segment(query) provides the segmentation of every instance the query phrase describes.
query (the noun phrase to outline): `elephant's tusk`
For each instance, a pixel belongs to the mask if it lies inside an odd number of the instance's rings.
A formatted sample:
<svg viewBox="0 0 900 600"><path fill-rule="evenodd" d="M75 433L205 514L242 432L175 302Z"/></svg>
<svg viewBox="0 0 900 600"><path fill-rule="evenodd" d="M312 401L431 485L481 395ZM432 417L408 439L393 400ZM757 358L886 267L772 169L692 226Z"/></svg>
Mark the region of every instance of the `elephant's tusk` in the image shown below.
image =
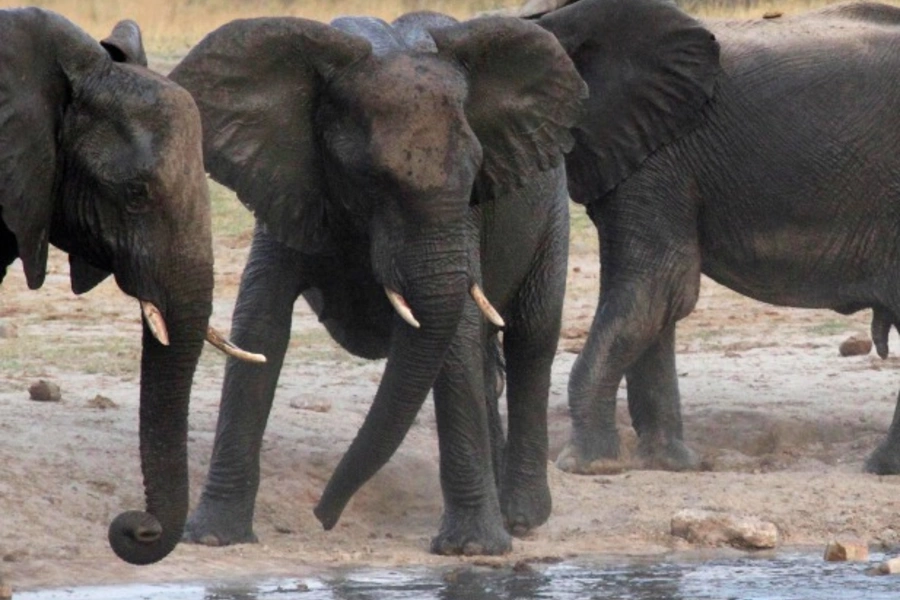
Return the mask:
<svg viewBox="0 0 900 600"><path fill-rule="evenodd" d="M163 346L169 346L169 338L166 325L164 319L160 310L151 302L142 300L140 303L142 311L149 329L153 335Z"/></svg>
<svg viewBox="0 0 900 600"><path fill-rule="evenodd" d="M234 357L245 362L258 363L266 363L266 357L261 354L248 352L240 348L235 345L213 327L209 326L207 333L206 340L212 345L227 355Z"/></svg>
<svg viewBox="0 0 900 600"><path fill-rule="evenodd" d="M403 297L398 293L386 287L384 287L386 294L392 306L402 319L415 328L420 328L420 324L414 316L409 306Z"/></svg>
<svg viewBox="0 0 900 600"><path fill-rule="evenodd" d="M491 323L500 328L506 327L503 319L486 297L478 284L474 283L470 289L470 294L475 301L479 308L485 316Z"/></svg>

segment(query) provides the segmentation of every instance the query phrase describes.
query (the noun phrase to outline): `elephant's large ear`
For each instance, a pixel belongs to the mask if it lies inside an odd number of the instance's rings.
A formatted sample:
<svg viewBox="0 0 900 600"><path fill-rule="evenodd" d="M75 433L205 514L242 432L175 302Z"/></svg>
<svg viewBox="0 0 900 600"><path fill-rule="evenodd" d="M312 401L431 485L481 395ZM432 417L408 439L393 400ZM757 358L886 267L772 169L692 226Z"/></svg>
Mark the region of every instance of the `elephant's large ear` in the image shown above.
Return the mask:
<svg viewBox="0 0 900 600"><path fill-rule="evenodd" d="M57 134L67 96L65 77L55 64L51 28L59 24L42 11L35 9L13 11L0 11L0 104L0 217L15 237L29 288L36 289L42 285L46 274L49 232L54 207L57 163Z"/></svg>
<svg viewBox="0 0 900 600"><path fill-rule="evenodd" d="M131 20L122 20L117 23L108 37L99 42L105 48L112 59L117 62L136 64L146 67L148 66L146 54L143 46L141 32L137 23Z"/></svg>
<svg viewBox="0 0 900 600"><path fill-rule="evenodd" d="M579 147L567 159L570 190L574 200L584 203L603 196L624 180L654 151L688 132L699 123L701 110L712 97L715 80L720 70L718 45L712 33L680 10L670 0L582 0L546 15L537 22L556 35L589 85L591 97L586 115L575 132Z"/></svg>
<svg viewBox="0 0 900 600"><path fill-rule="evenodd" d="M466 111L470 125L482 144L484 157L480 178L489 194L497 196L523 184L535 173L558 166L574 142L569 130L579 117L587 89L569 58L552 35L531 23L514 18L486 17L431 31L440 54L451 57L463 66L469 77L469 90Z"/></svg>
<svg viewBox="0 0 900 600"><path fill-rule="evenodd" d="M326 189L315 122L316 110L324 82L346 67L369 55L372 47L366 40L318 22L294 18L259 18L228 23L204 38L171 73L169 77L192 93L200 111L203 127L205 166L214 179L236 191L240 199L279 241L304 252L319 252L329 244L325 221Z"/></svg>
<svg viewBox="0 0 900 600"><path fill-rule="evenodd" d="M80 295L91 290L112 274L104 269L100 269L93 266L79 256L69 253L70 277L70 281L72 290L76 295Z"/></svg>

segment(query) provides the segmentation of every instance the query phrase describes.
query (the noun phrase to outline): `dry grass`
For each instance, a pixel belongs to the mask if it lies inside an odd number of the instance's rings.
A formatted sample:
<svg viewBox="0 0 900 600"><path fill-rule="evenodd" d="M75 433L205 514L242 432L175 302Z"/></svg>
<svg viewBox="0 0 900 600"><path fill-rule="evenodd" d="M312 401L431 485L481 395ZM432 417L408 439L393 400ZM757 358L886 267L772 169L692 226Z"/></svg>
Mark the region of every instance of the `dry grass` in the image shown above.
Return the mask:
<svg viewBox="0 0 900 600"><path fill-rule="evenodd" d="M343 15L369 15L391 20L406 12L428 9L446 13L458 17L466 17L481 11L520 4L517 0L352 0L32 0L31 4L59 12L78 24L95 37L104 37L118 20L130 17L141 25L147 50L154 53L181 53L201 39L206 33L231 20L259 16L289 15L324 21ZM0 8L22 5L20 1L0 0Z"/></svg>
<svg viewBox="0 0 900 600"><path fill-rule="evenodd" d="M233 19L261 16L287 15L327 21L342 15L369 15L391 20L404 13L416 10L433 10L464 18L479 12L524 4L524 0L224 0L33 0L31 4L50 9L65 15L96 37L104 37L118 20L131 17L141 25L148 51L158 55L181 55L208 32ZM711 17L757 18L768 12L796 13L830 4L829 0L678 0L680 5L693 14ZM23 4L16 0L0 0L0 8L17 6ZM899 4L900 0L887 0Z"/></svg>

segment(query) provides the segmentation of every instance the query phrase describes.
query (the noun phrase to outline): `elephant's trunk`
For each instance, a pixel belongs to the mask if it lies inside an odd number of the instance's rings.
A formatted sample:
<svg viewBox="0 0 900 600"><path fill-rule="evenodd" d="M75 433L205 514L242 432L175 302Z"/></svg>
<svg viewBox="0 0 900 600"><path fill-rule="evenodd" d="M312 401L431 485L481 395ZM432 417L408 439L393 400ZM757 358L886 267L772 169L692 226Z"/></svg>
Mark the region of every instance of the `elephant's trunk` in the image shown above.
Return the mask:
<svg viewBox="0 0 900 600"><path fill-rule="evenodd" d="M211 306L211 285L208 300L184 305L169 306L165 312L169 335L169 346L163 346L144 324L141 370L140 413L140 448L146 498L146 512L130 511L120 514L109 526L109 542L115 553L126 562L141 565L157 562L169 554L181 538L188 510L187 434L189 398L193 377L206 334Z"/></svg>
<svg viewBox="0 0 900 600"><path fill-rule="evenodd" d="M456 332L468 292L468 275L465 268L465 256L462 252L459 257L447 260L444 264L455 264L457 269L407 280L404 295L421 326L417 329L396 317L387 365L375 398L363 425L333 474L314 512L326 530L333 528L352 495L387 462L399 446L410 428L442 366L445 355Z"/></svg>

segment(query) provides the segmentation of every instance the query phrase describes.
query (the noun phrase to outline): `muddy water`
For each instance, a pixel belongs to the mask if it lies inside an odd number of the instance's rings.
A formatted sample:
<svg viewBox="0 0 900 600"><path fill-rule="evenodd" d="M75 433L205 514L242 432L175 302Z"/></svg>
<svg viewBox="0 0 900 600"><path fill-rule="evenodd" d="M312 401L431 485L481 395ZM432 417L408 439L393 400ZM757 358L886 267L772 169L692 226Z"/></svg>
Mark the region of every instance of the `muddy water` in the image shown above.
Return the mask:
<svg viewBox="0 0 900 600"><path fill-rule="evenodd" d="M824 563L820 556L806 553L782 553L777 555L743 555L710 559L646 560L600 559L561 562L554 564L532 564L496 569L466 565L455 569L351 570L328 572L317 578L170 585L75 588L15 593L14 600L398 600L402 599L441 600L535 599L580 600L587 598L642 600L820 600L828 598L847 600L895 600L900 597L900 576L871 576L864 572L885 557L874 554L870 563Z"/></svg>

